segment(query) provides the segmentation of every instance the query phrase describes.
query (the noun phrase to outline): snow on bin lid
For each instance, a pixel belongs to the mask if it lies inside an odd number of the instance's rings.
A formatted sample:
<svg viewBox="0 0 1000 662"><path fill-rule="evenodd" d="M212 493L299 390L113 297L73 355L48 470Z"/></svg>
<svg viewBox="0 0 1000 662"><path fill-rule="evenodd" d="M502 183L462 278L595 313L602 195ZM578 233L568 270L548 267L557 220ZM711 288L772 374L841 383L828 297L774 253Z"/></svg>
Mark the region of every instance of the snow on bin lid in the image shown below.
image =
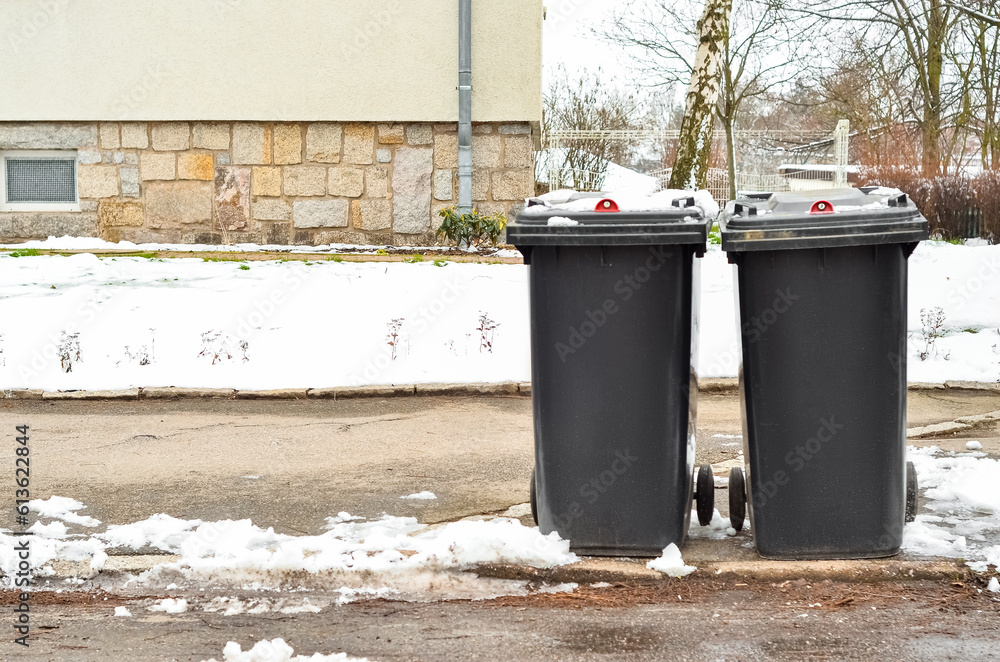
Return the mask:
<svg viewBox="0 0 1000 662"><path fill-rule="evenodd" d="M829 247L894 243L912 243L928 238L928 225L913 202L900 190L880 187L830 189L753 195L729 202L720 218L723 250L739 251Z"/></svg>
<svg viewBox="0 0 1000 662"><path fill-rule="evenodd" d="M651 194L633 191L607 192L578 192L570 190L558 190L528 200L528 205L507 228L508 242L518 246L549 245L630 245L697 244L702 252L707 242L708 229L719 212L718 205L707 191L688 191L666 190Z"/></svg>

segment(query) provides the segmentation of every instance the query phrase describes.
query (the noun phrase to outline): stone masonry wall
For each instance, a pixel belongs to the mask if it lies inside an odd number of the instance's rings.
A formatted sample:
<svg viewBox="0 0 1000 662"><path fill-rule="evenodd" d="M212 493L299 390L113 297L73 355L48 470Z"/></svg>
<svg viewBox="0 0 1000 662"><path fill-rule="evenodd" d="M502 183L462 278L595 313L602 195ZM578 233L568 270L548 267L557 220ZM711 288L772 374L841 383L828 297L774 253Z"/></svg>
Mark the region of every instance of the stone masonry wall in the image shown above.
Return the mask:
<svg viewBox="0 0 1000 662"><path fill-rule="evenodd" d="M173 122L49 123L0 123L0 150L78 150L79 212L0 212L0 240L14 240L67 235L100 237L110 241L186 243L247 243L316 245L335 243L404 245L437 243L438 210L457 203L457 124L289 123L236 122L228 123ZM529 124L482 123L473 125L473 198L477 210L515 214L525 198L534 194L534 151Z"/></svg>

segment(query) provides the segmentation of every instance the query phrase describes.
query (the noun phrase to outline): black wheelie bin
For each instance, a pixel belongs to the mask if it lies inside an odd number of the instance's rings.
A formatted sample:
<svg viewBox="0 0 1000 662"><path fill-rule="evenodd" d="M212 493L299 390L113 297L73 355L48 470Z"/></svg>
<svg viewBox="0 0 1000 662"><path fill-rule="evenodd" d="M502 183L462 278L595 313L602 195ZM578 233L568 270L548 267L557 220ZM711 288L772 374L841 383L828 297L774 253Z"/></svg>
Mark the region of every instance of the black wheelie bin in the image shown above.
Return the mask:
<svg viewBox="0 0 1000 662"><path fill-rule="evenodd" d="M542 533L558 532L576 552L592 555L658 556L669 543L683 544L691 516L695 443L698 259L705 251L708 230L713 220L705 217L692 196L647 198L635 212L611 199L578 192L563 204L550 204L535 198L507 229L508 241L520 250L528 267L531 323L532 388L536 466L531 479L532 509ZM698 516L705 524L712 518L714 499L711 469L707 465L698 472Z"/></svg>
<svg viewBox="0 0 1000 662"><path fill-rule="evenodd" d="M842 559L886 557L899 553L905 519L912 519L916 497L915 474L905 461L907 285L908 257L928 232L927 222L904 193L875 187L766 194L729 203L720 219L723 248L736 266L742 356L740 383L743 413L746 476L734 468L729 481L733 526L742 525L744 507L749 504L753 536L760 556L791 559Z"/></svg>

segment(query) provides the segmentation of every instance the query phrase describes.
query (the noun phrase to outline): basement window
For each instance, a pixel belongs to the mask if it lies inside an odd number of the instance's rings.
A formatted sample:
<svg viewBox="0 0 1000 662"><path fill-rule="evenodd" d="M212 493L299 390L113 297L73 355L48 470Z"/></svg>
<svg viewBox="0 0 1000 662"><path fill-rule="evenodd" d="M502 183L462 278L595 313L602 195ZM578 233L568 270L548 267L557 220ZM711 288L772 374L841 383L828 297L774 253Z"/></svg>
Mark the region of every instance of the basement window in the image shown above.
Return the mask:
<svg viewBox="0 0 1000 662"><path fill-rule="evenodd" d="M0 151L0 211L80 211L77 186L77 155L75 151Z"/></svg>

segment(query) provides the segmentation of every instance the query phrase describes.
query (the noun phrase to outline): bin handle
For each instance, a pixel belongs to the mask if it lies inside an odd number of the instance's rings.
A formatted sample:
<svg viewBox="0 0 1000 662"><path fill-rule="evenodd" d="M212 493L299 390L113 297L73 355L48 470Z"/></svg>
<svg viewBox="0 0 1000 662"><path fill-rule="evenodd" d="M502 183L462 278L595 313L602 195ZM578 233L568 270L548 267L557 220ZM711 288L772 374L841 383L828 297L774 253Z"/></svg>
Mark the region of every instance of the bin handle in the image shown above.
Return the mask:
<svg viewBox="0 0 1000 662"><path fill-rule="evenodd" d="M734 203L734 214L741 214L745 211L748 216L756 216L758 211L756 206L750 205L746 205L739 203Z"/></svg>
<svg viewBox="0 0 1000 662"><path fill-rule="evenodd" d="M907 196L905 193L897 197L889 198L887 202L888 206L892 207L903 206L903 207L907 206Z"/></svg>
<svg viewBox="0 0 1000 662"><path fill-rule="evenodd" d="M834 210L833 206L829 201L823 200L819 200L812 205L809 213L813 215L820 214L833 214Z"/></svg>
<svg viewBox="0 0 1000 662"><path fill-rule="evenodd" d="M619 207L615 201L609 198L603 198L595 205L595 212L618 212L620 211Z"/></svg>

